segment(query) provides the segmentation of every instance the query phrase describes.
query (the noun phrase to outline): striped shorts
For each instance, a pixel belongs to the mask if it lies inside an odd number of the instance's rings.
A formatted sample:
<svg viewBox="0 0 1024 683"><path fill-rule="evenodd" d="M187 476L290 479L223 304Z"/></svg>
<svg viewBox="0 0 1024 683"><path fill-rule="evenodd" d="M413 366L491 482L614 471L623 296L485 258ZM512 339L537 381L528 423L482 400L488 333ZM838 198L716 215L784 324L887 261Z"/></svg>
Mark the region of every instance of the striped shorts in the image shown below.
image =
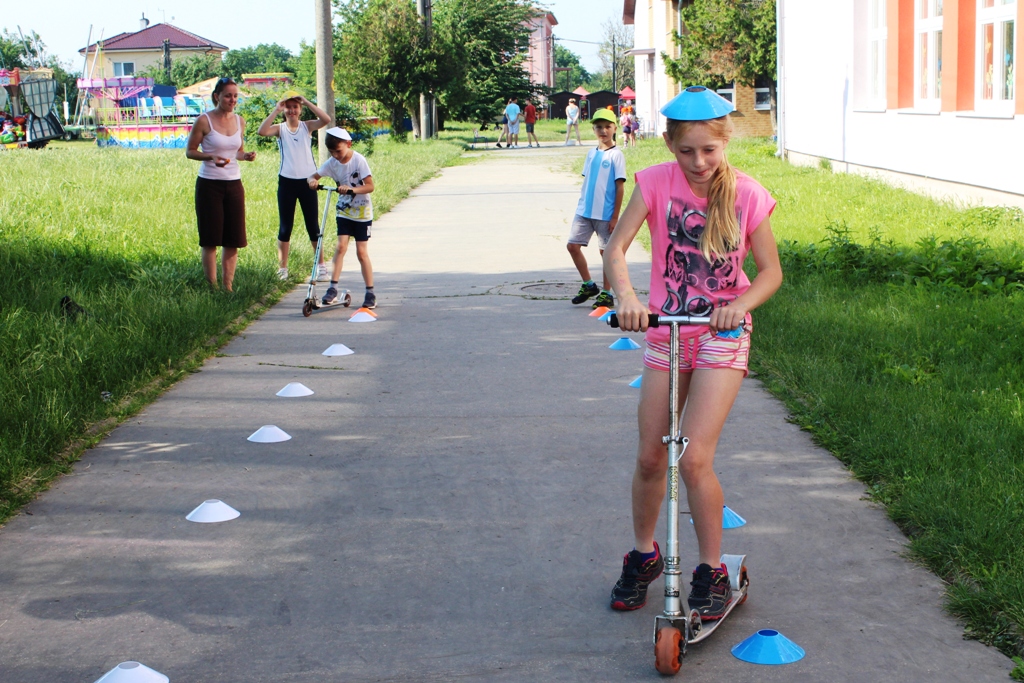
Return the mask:
<svg viewBox="0 0 1024 683"><path fill-rule="evenodd" d="M739 338L723 338L712 334L708 329L699 334L679 339L679 372L691 372L696 369L741 369L747 376L750 344L750 332L745 330ZM644 356L644 365L654 370L668 372L670 368L670 344L648 341Z"/></svg>

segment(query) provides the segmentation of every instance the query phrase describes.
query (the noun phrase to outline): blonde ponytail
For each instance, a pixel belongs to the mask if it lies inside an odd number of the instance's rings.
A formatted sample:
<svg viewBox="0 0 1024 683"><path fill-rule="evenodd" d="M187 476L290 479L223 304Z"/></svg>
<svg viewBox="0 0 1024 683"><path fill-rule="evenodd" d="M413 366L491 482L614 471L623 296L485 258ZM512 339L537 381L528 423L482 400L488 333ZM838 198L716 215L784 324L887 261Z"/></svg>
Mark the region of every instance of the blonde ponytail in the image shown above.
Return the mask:
<svg viewBox="0 0 1024 683"><path fill-rule="evenodd" d="M736 175L723 152L723 159L712 179L707 199L708 203L705 228L700 237L698 245L703 256L711 263L736 250L741 242L741 233L736 211ZM715 119L700 121L683 121L668 119L667 124L668 137L672 140L678 140L696 126L706 126L713 137L729 140L733 131L732 121L728 115Z"/></svg>
<svg viewBox="0 0 1024 683"><path fill-rule="evenodd" d="M723 256L737 249L740 243L740 228L735 209L736 199L736 174L724 156L722 163L718 168L712 180L708 196L708 204L705 230L701 234L699 245L702 255L711 263Z"/></svg>

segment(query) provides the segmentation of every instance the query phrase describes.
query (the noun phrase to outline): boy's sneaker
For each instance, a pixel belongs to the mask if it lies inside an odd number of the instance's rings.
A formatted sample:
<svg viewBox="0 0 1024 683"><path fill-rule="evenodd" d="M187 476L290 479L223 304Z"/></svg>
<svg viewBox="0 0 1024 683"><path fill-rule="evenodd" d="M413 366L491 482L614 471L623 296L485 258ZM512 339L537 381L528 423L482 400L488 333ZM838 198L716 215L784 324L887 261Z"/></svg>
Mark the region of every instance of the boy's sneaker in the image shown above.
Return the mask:
<svg viewBox="0 0 1024 683"><path fill-rule="evenodd" d="M609 293L601 291L597 296L591 307L595 309L602 307L613 308L614 306L614 297Z"/></svg>
<svg viewBox="0 0 1024 683"><path fill-rule="evenodd" d="M502 148L502 144L499 142L496 144L497 148Z"/></svg>
<svg viewBox="0 0 1024 683"><path fill-rule="evenodd" d="M361 308L373 309L377 307L375 293L371 292L366 292L365 295Z"/></svg>
<svg viewBox="0 0 1024 683"><path fill-rule="evenodd" d="M702 563L695 569L691 583L692 588L688 600L689 607L698 611L702 620L717 620L723 617L731 596L731 584L725 567L713 568L709 565Z"/></svg>
<svg viewBox="0 0 1024 683"><path fill-rule="evenodd" d="M601 290L595 283L583 283L580 287L576 296L572 298L571 302L575 305L583 303L590 298L599 294Z"/></svg>
<svg viewBox="0 0 1024 683"><path fill-rule="evenodd" d="M289 272L287 268L278 268L277 275L278 279L283 281L287 280L289 276Z"/></svg>
<svg viewBox="0 0 1024 683"><path fill-rule="evenodd" d="M646 603L646 595L649 584L660 576L665 565L657 543L654 543L656 557L643 562L640 552L635 549L624 555L622 573L611 593L611 608L618 611L630 611L642 608Z"/></svg>
<svg viewBox="0 0 1024 683"><path fill-rule="evenodd" d="M338 301L339 295L338 289L332 286L327 289L325 294L322 299L322 304L327 305L333 304Z"/></svg>
<svg viewBox="0 0 1024 683"><path fill-rule="evenodd" d="M318 265L317 280L320 281L325 281L329 280L329 273L326 264L322 263Z"/></svg>

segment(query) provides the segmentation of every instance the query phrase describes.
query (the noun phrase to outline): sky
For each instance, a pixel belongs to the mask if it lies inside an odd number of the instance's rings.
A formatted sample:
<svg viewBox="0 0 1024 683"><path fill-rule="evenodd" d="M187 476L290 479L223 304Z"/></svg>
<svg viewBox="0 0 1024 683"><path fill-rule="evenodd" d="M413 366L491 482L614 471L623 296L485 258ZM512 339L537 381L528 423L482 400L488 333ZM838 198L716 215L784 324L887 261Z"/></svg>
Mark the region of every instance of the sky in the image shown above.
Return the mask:
<svg viewBox="0 0 1024 683"><path fill-rule="evenodd" d="M232 48L276 42L296 53L301 41L313 42L314 24L314 0L284 2L267 0L248 0L244 3L222 0L204 2L167 0L105 0L99 3L83 3L78 0L49 0L45 2L21 0L7 3L0 17L0 27L14 33L35 30L41 37L50 55L56 55L76 72L82 68L82 57L77 51L86 45L91 23L94 43L102 33L105 37L139 30L142 13L153 23L166 22ZM621 20L623 0L549 0L545 4L558 20L555 37L569 40L600 41L602 37L601 24L611 16ZM598 45L564 41L564 46L581 56L582 63L590 71L599 71Z"/></svg>

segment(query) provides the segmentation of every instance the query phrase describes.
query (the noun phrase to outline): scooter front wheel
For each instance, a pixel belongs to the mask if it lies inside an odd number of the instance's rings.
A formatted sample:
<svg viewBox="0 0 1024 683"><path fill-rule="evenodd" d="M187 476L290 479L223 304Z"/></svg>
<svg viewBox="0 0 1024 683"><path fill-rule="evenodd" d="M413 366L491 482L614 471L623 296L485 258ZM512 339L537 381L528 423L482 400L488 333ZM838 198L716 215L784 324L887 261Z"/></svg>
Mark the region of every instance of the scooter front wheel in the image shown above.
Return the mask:
<svg viewBox="0 0 1024 683"><path fill-rule="evenodd" d="M681 667L681 661L682 651L681 646L682 634L679 629L671 626L665 626L657 631L655 642L656 668L658 672L664 675L674 675L678 673Z"/></svg>
<svg viewBox="0 0 1024 683"><path fill-rule="evenodd" d="M302 312L304 317L310 317L313 309L313 305L311 301L307 299L303 305Z"/></svg>

